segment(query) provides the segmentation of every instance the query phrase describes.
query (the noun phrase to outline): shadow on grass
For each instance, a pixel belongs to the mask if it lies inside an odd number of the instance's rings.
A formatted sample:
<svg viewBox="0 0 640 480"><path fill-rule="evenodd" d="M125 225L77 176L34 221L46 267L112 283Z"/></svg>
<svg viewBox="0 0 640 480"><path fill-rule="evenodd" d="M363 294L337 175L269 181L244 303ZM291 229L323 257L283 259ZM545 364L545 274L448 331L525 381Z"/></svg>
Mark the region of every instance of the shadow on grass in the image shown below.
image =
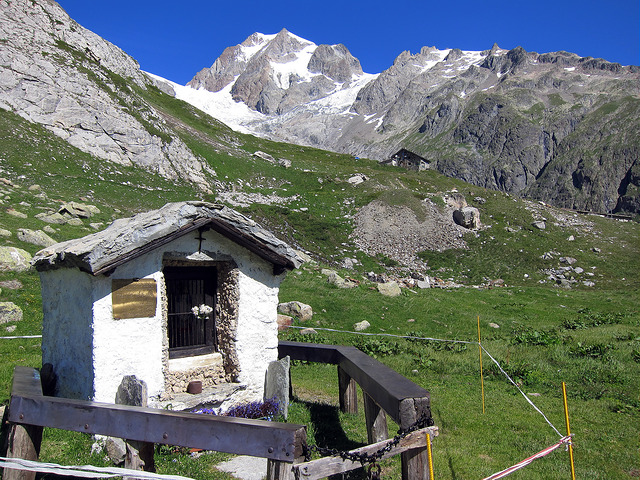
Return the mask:
<svg viewBox="0 0 640 480"><path fill-rule="evenodd" d="M349 451L364 446L364 443L356 442L348 438L341 425L338 407L332 405L321 403L317 403L296 399L297 402L304 406L310 413L310 419L315 435L315 443L318 447L323 448L336 449L340 451ZM338 474L328 477L333 480L351 479L356 480L367 478L365 469L361 468L343 474ZM326 456L321 453L320 456Z"/></svg>

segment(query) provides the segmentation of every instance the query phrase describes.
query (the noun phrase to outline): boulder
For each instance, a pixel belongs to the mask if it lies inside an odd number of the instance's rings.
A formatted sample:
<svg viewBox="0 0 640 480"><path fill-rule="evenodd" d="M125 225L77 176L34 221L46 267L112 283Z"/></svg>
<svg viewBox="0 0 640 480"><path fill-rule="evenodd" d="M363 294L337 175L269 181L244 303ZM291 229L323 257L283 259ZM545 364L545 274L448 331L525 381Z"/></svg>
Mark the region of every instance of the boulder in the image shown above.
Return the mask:
<svg viewBox="0 0 640 480"><path fill-rule="evenodd" d="M17 234L18 239L24 242L40 246L47 247L55 244L59 242L57 242L44 232L41 230L33 230L21 228L22 229L18 229Z"/></svg>
<svg viewBox="0 0 640 480"><path fill-rule="evenodd" d="M401 293L400 287L397 282L393 281L390 282L377 284L377 288L379 292L383 295L391 297L399 296Z"/></svg>
<svg viewBox="0 0 640 480"><path fill-rule="evenodd" d="M22 272L29 269L32 256L27 252L25 250L14 247L0 247L0 271L7 271Z"/></svg>
<svg viewBox="0 0 640 480"><path fill-rule="evenodd" d="M303 322L311 319L313 315L312 306L296 301L292 301L290 302L282 303L278 305L278 312L284 315L287 315L298 318L299 320Z"/></svg>
<svg viewBox="0 0 640 480"><path fill-rule="evenodd" d="M18 322L23 319L23 313L20 307L11 302L0 302L0 324Z"/></svg>
<svg viewBox="0 0 640 480"><path fill-rule="evenodd" d="M367 329L371 326L369 322L365 320L354 324L354 327L353 325L354 331L360 332L358 331L363 331Z"/></svg>
<svg viewBox="0 0 640 480"><path fill-rule="evenodd" d="M455 223L468 229L478 229L480 226L480 218L479 210L474 207L466 206L462 208L454 211L453 218Z"/></svg>

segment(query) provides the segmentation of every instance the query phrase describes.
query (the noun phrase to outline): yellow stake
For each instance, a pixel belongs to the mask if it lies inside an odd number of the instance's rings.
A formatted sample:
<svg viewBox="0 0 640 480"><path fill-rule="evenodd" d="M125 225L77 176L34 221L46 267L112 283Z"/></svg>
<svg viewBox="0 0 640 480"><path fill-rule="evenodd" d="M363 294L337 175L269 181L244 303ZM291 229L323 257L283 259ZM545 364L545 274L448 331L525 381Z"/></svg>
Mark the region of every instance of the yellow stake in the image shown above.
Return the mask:
<svg viewBox="0 0 640 480"><path fill-rule="evenodd" d="M434 480L434 475L432 457L431 438L430 433L426 433L427 439L427 443L428 461L430 480Z"/></svg>
<svg viewBox="0 0 640 480"><path fill-rule="evenodd" d="M565 418L567 430L567 436L571 436L569 420L567 399L565 382L562 382L562 388L564 404L564 408ZM572 441L570 438L569 445L569 450L571 470L571 476L572 480L575 480L575 474L572 443Z"/></svg>
<svg viewBox="0 0 640 480"><path fill-rule="evenodd" d="M478 335L479 351L480 365L481 383L482 405L482 409L483 415L485 412L485 399L484 388L483 375L482 352L481 342L480 329L480 321L479 316L477 317L478 323Z"/></svg>

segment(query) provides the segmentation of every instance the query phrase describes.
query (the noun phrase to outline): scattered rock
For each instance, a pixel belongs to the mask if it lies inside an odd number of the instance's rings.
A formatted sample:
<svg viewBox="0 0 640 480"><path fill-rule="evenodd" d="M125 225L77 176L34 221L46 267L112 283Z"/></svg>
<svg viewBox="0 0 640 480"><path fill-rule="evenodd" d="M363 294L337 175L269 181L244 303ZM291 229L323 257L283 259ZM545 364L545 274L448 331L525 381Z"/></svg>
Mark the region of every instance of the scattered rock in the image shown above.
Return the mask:
<svg viewBox="0 0 640 480"><path fill-rule="evenodd" d="M278 330L280 331L285 330L292 325L293 321L293 319L291 316L280 314L277 315L277 320Z"/></svg>
<svg viewBox="0 0 640 480"><path fill-rule="evenodd" d="M55 212L55 213L51 212L47 213L43 212L34 216L38 219L47 223L56 224L66 224L68 219L59 213Z"/></svg>
<svg viewBox="0 0 640 480"><path fill-rule="evenodd" d="M346 280L343 278L336 272L332 270L328 270L327 281L331 284L335 285L339 288L353 288L357 286L357 284L350 280ZM323 273L325 270L323 268Z"/></svg>
<svg viewBox="0 0 640 480"><path fill-rule="evenodd" d="M21 321L23 317L23 313L20 307L11 302L0 302L0 324L12 323Z"/></svg>
<svg viewBox="0 0 640 480"><path fill-rule="evenodd" d="M583 281L583 285L587 287L594 287L595 285L596 284L592 281Z"/></svg>
<svg viewBox="0 0 640 480"><path fill-rule="evenodd" d="M572 265L578 261L574 258L570 257L562 257L558 259L560 263L565 263L569 265Z"/></svg>
<svg viewBox="0 0 640 480"><path fill-rule="evenodd" d="M15 325L11 325L9 326L8 326L4 329L9 333L14 333L17 328L17 326Z"/></svg>
<svg viewBox="0 0 640 480"><path fill-rule="evenodd" d="M496 329L500 328L501 327L497 324L492 322L487 325L490 327Z"/></svg>
<svg viewBox="0 0 640 480"><path fill-rule="evenodd" d="M392 281L390 282L377 284L377 288L379 292L383 295L391 297L395 297L400 295L401 291L400 287L396 281Z"/></svg>
<svg viewBox="0 0 640 480"><path fill-rule="evenodd" d="M431 284L428 277L424 280L419 280L416 282L416 286L420 289L426 289L431 288Z"/></svg>
<svg viewBox="0 0 640 480"><path fill-rule="evenodd" d="M296 254L302 259L304 263L312 263L313 261L312 257L306 253L302 251L298 250L295 250Z"/></svg>
<svg viewBox="0 0 640 480"><path fill-rule="evenodd" d="M542 221L535 221L530 224L535 228L536 228L540 230L545 230L546 228L546 222Z"/></svg>
<svg viewBox="0 0 640 480"><path fill-rule="evenodd" d="M596 247L593 247L592 250L594 253L600 253L601 251L601 249Z"/></svg>
<svg viewBox="0 0 640 480"><path fill-rule="evenodd" d="M458 210L460 210L468 206L464 195L456 192L452 192L444 196L443 199L446 204Z"/></svg>
<svg viewBox="0 0 640 480"><path fill-rule="evenodd" d="M353 329L354 327L354 331L363 331L367 329L371 326L369 322L365 320L354 324Z"/></svg>
<svg viewBox="0 0 640 480"><path fill-rule="evenodd" d="M276 163L276 162L275 158L271 155L261 151L257 151L253 153L253 156L262 159L271 163Z"/></svg>
<svg viewBox="0 0 640 480"><path fill-rule="evenodd" d="M567 241L575 241L575 237L572 235L570 235L567 239Z"/></svg>
<svg viewBox="0 0 640 480"><path fill-rule="evenodd" d="M15 217L24 219L28 218L27 215L18 211L13 208L8 208L6 211L6 213Z"/></svg>
<svg viewBox="0 0 640 480"><path fill-rule="evenodd" d="M126 444L123 439L111 437L107 437L104 442L104 449L107 455L112 462L116 465L120 465L124 463L126 454Z"/></svg>
<svg viewBox="0 0 640 480"><path fill-rule="evenodd" d="M18 229L17 235L18 239L24 242L40 246L47 247L58 243L50 237L44 232L41 230L33 230L21 228L22 229Z"/></svg>
<svg viewBox="0 0 640 480"><path fill-rule="evenodd" d="M100 222L96 222L94 223L90 223L89 225L92 229L96 230L100 230L104 227L104 223Z"/></svg>
<svg viewBox="0 0 640 480"><path fill-rule="evenodd" d="M311 306L298 301L290 301L292 302L280 303L278 306L278 312L284 315L292 316L303 322L307 321L311 319L313 315L313 311Z"/></svg>
<svg viewBox="0 0 640 480"><path fill-rule="evenodd" d="M291 160L287 159L279 159L278 164L281 167L285 168L289 168L293 165L292 164Z"/></svg>
<svg viewBox="0 0 640 480"><path fill-rule="evenodd" d="M0 287L3 288L7 288L12 290L16 290L22 288L23 284L18 280L7 280L3 281L0 281Z"/></svg>
<svg viewBox="0 0 640 480"><path fill-rule="evenodd" d="M354 186L363 183L368 180L368 176L367 178L364 174L356 174L348 179L348 183L349 183Z"/></svg>
<svg viewBox="0 0 640 480"><path fill-rule="evenodd" d="M482 197L476 196L474 199L475 202L482 205L482 204L486 203L486 199L485 199Z"/></svg>
<svg viewBox="0 0 640 480"><path fill-rule="evenodd" d="M0 247L0 271L8 271L21 272L29 269L32 256L27 252L25 250L14 247Z"/></svg>
<svg viewBox="0 0 640 480"><path fill-rule="evenodd" d="M0 237L8 238L12 236L12 232L8 230L0 228Z"/></svg>
<svg viewBox="0 0 640 480"><path fill-rule="evenodd" d="M305 328L300 331L300 334L305 335L317 334L317 332L315 329L311 328Z"/></svg>

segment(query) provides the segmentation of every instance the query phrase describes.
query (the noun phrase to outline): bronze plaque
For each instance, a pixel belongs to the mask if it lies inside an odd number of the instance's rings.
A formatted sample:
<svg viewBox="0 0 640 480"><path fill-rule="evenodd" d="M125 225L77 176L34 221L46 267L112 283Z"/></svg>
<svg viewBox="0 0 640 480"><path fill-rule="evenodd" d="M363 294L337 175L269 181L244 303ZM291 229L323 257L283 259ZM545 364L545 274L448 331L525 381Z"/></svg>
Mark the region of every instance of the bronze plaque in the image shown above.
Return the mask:
<svg viewBox="0 0 640 480"><path fill-rule="evenodd" d="M114 319L143 318L155 317L157 300L157 292L156 281L153 279L114 279L112 282L112 299L113 315Z"/></svg>

